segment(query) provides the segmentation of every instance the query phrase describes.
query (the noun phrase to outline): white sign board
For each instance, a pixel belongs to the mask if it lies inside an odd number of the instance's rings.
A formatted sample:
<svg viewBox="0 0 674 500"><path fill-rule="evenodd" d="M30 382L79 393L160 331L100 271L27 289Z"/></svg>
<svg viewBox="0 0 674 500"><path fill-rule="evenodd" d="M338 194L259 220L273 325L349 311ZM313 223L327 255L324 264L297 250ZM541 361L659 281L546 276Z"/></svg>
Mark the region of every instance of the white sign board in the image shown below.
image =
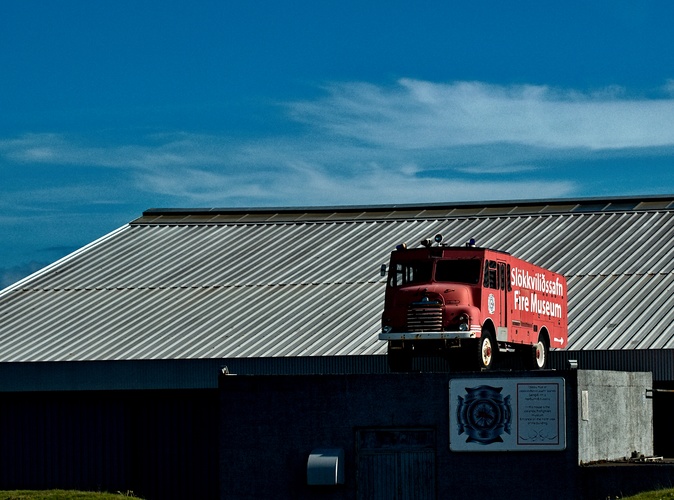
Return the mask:
<svg viewBox="0 0 674 500"><path fill-rule="evenodd" d="M515 379L497 378L489 379L475 378L450 380L449 389L450 402L449 415L450 447L451 451L519 451L564 450L566 446L565 433L566 422L565 413L565 393L564 378L527 378Z"/></svg>

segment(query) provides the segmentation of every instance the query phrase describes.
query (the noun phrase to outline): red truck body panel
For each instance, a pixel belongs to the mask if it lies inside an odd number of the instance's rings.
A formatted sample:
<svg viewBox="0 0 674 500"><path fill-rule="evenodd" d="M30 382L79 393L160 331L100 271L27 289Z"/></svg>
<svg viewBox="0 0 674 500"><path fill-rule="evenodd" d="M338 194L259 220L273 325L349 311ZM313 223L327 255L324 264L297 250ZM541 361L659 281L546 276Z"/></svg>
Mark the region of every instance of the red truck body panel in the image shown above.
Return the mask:
<svg viewBox="0 0 674 500"><path fill-rule="evenodd" d="M480 338L485 328L490 328L500 346L515 345L535 345L541 334L547 334L549 348L564 348L567 344L567 285L564 276L524 261L504 252L484 248L431 246L424 248L398 250L391 253L380 340L413 342L422 347L424 341L449 342Z"/></svg>

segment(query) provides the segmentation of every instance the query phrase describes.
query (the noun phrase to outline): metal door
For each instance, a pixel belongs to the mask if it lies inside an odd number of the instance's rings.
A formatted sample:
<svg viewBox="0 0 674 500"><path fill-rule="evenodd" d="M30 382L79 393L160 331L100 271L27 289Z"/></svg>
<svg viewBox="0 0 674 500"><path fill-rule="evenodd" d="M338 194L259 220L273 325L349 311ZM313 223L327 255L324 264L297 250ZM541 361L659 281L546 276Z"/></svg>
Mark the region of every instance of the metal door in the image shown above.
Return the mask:
<svg viewBox="0 0 674 500"><path fill-rule="evenodd" d="M364 429L357 432L358 456L357 476L358 484L358 498L364 500L431 500L436 498L435 491L435 432L430 429Z"/></svg>

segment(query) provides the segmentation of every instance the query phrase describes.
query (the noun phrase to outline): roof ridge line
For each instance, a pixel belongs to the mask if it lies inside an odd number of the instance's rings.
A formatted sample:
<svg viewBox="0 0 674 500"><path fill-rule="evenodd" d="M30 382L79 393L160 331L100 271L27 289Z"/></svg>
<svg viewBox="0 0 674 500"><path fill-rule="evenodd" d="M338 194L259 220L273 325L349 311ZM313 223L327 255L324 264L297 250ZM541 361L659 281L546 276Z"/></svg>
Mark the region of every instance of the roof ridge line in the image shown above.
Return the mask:
<svg viewBox="0 0 674 500"><path fill-rule="evenodd" d="M401 213L397 216L394 210L389 216L367 218L366 216L357 218L337 217L328 219L322 218L317 214L313 217L309 216L303 219L251 220L240 219L218 220L206 220L190 221L189 217L203 215L198 213L184 214L182 219L164 220L153 219L145 220L141 217L129 223L130 226L164 226L168 225L197 227L204 226L247 225L251 226L264 225L292 225L315 224L354 223L377 223L422 220L453 219L457 220L499 218L536 217L569 216L611 214L642 214L674 211L674 205L670 207L648 208L649 207L628 209L623 208L569 211L530 212L451 214L421 214L414 215ZM226 214L213 214L214 217L228 215Z"/></svg>

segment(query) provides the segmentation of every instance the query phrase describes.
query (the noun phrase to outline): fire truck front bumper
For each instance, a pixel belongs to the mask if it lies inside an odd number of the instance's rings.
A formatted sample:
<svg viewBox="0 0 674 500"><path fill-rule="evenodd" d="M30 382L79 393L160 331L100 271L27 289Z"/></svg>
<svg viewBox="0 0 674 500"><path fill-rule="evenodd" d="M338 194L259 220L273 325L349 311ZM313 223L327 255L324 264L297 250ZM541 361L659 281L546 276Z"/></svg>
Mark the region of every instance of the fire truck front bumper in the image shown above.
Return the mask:
<svg viewBox="0 0 674 500"><path fill-rule="evenodd" d="M389 341L392 340L447 340L470 339L474 339L479 337L481 330L479 329L473 329L466 331L453 331L405 332L381 332L378 337L381 340Z"/></svg>

